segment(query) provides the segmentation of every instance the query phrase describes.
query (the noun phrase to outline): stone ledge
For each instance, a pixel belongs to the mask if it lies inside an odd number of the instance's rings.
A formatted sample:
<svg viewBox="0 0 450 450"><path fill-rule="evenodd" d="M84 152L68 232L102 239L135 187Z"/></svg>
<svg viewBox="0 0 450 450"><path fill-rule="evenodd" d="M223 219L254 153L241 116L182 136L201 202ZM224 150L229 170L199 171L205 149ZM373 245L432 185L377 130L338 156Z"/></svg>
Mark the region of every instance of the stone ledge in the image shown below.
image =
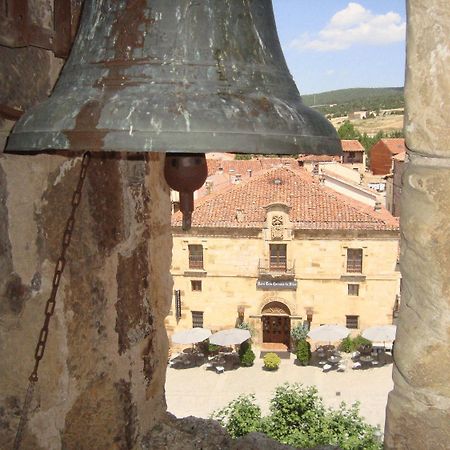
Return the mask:
<svg viewBox="0 0 450 450"><path fill-rule="evenodd" d="M221 427L217 421L192 417L178 419L168 412L162 421L148 433L141 443L144 450L196 450L200 449L205 450L295 450L293 447L276 442L261 433L251 433L239 439L232 439L228 434L225 429ZM339 450L339 447L331 446L320 446L313 450Z"/></svg>

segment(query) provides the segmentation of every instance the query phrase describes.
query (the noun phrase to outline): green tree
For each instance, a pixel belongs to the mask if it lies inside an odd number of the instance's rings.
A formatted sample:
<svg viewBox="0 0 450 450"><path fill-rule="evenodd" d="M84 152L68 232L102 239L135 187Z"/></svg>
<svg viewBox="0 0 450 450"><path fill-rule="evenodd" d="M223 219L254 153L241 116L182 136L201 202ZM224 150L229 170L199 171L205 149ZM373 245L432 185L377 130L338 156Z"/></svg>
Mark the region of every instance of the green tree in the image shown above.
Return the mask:
<svg viewBox="0 0 450 450"><path fill-rule="evenodd" d="M237 153L239 154L235 154L235 159L238 160L248 160L252 159L254 155L250 154L241 154Z"/></svg>
<svg viewBox="0 0 450 450"><path fill-rule="evenodd" d="M296 447L312 447L322 445L335 445L344 450L381 450L380 430L367 424L359 414L359 405L355 404L348 408L343 402L337 410L326 408L315 387L304 387L300 384L286 384L278 387L271 402L269 415L262 418L260 409L255 403L255 396L241 396L222 409L213 414L212 418L218 420L228 431L234 437L238 437L252 431L261 431L279 442Z"/></svg>
<svg viewBox="0 0 450 450"><path fill-rule="evenodd" d="M225 407L215 412L211 415L211 418L218 421L222 426L226 428L229 434L234 438L240 437L251 432L258 431L261 425L261 410L255 403L255 396L252 394L248 395L242 395Z"/></svg>
<svg viewBox="0 0 450 450"><path fill-rule="evenodd" d="M338 132L340 139L350 140L359 139L360 135L360 133L356 130L354 126L350 121L347 120L339 127Z"/></svg>

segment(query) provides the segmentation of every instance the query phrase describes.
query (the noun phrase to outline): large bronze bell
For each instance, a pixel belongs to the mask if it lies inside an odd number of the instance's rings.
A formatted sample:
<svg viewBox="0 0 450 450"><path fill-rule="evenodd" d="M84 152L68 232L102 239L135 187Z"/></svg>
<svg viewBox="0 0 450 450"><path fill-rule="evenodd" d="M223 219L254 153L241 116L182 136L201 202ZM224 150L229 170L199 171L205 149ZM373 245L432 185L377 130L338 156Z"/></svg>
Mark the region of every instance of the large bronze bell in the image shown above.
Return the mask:
<svg viewBox="0 0 450 450"><path fill-rule="evenodd" d="M277 34L270 0L86 0L80 26L74 46L51 96L44 102L29 111L18 121L8 141L7 151L40 151L45 150L171 152L179 153L229 152L275 154L311 153L316 154L338 154L341 150L340 142L332 125L320 114L304 105L286 65Z"/></svg>

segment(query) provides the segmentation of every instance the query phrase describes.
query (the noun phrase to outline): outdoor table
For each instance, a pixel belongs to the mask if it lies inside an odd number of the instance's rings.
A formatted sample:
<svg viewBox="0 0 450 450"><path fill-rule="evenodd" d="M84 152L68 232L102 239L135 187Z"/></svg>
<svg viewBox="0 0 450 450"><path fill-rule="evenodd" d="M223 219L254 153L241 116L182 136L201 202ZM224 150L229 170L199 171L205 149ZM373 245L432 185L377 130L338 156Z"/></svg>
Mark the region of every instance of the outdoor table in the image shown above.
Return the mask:
<svg viewBox="0 0 450 450"><path fill-rule="evenodd" d="M359 359L362 362L369 363L373 361L375 359L372 356L368 355L362 355L364 356L360 356Z"/></svg>
<svg viewBox="0 0 450 450"><path fill-rule="evenodd" d="M341 359L341 357L339 356L335 356L335 355L330 357L326 360L332 364L334 364L338 363Z"/></svg>

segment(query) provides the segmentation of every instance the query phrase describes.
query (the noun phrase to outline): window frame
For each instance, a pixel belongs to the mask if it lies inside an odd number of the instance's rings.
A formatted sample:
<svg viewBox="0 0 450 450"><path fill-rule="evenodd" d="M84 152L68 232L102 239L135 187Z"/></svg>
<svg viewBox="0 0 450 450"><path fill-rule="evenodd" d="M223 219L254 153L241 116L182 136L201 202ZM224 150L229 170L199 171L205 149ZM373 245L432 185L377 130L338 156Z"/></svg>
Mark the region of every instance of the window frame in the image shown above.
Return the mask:
<svg viewBox="0 0 450 450"><path fill-rule="evenodd" d="M346 315L346 327L349 329L359 329L359 315ZM355 323L351 322L353 321L357 321L356 322L356 326L353 326Z"/></svg>
<svg viewBox="0 0 450 450"><path fill-rule="evenodd" d="M191 291L196 292L201 292L202 290L202 280L191 280Z"/></svg>
<svg viewBox="0 0 450 450"><path fill-rule="evenodd" d="M346 262L346 273L362 273L363 269L363 248L347 248L346 257L347 255Z"/></svg>
<svg viewBox="0 0 450 450"><path fill-rule="evenodd" d="M347 286L347 295L350 296L354 297L355 296L359 296L360 286L358 283L349 283ZM352 292L353 289L355 289L356 293Z"/></svg>
<svg viewBox="0 0 450 450"><path fill-rule="evenodd" d="M204 269L204 252L203 245L199 244L188 244L188 263L189 269L196 269L200 270Z"/></svg>
<svg viewBox="0 0 450 450"><path fill-rule="evenodd" d="M203 328L204 322L204 311L191 311L192 319L192 328Z"/></svg>
<svg viewBox="0 0 450 450"><path fill-rule="evenodd" d="M287 244L280 244L269 244L269 270L276 272L287 272ZM278 252L273 250L278 249ZM283 249L280 253L280 249Z"/></svg>

